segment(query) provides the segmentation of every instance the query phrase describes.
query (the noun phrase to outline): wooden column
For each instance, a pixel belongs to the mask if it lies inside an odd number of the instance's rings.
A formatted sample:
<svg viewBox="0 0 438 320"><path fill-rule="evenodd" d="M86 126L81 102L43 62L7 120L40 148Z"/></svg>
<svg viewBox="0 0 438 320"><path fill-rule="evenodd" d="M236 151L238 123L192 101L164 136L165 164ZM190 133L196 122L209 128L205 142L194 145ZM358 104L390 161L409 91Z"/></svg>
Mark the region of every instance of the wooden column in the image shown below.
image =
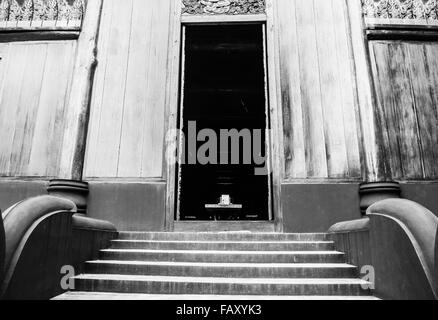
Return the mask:
<svg viewBox="0 0 438 320"><path fill-rule="evenodd" d="M85 16L83 20L82 30L78 42L78 46L69 98L66 111L66 118L67 120L63 140L62 154L60 162L60 171L59 178L75 180L81 180L83 168L87 133L89 117L89 111L93 81L94 76L97 64L97 43L102 10L103 0L93 0L87 2L87 6Z"/></svg>
<svg viewBox="0 0 438 320"><path fill-rule="evenodd" d="M400 197L400 188L398 184L391 181L391 177L389 167L382 148L384 148L381 128L375 107L377 103L375 89L372 77L369 55L364 23L361 0L345 0L350 21L350 29L357 83L357 90L359 109L359 114L362 145L363 171L363 177L364 183L360 186L361 204L361 210L364 214L369 206L378 201L389 198Z"/></svg>

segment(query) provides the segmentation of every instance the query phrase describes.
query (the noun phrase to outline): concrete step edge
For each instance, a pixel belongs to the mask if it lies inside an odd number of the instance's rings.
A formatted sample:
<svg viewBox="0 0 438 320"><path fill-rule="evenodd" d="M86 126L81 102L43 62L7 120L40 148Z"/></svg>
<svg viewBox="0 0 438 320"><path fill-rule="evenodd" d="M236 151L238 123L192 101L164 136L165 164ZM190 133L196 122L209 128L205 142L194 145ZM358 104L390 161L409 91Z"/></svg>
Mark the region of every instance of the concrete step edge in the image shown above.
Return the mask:
<svg viewBox="0 0 438 320"><path fill-rule="evenodd" d="M252 244L256 245L269 244L292 244L290 245L297 244L334 244L334 241L317 241L319 240L311 241L304 240L302 241L291 241L287 240L281 241L258 241L260 240L252 241L247 240L237 241L232 241L228 240L220 241L221 240L216 241L210 240L212 241L206 240L202 241L198 240L150 240L120 239L115 239L110 242L121 243L153 243L174 244L172 243L179 244Z"/></svg>
<svg viewBox="0 0 438 320"><path fill-rule="evenodd" d="M76 280L112 281L145 282L157 282L180 283L192 283L215 284L233 284L256 285L262 284L275 285L355 285L362 286L370 285L370 283L362 279L350 278L228 278L206 277L188 277L166 276L157 276L104 274L85 274L72 277Z"/></svg>
<svg viewBox="0 0 438 320"><path fill-rule="evenodd" d="M285 296L243 295L194 295L160 294L139 294L121 293L99 292L77 292L68 292L52 299L53 300L132 300L168 300L172 301L174 300L195 301L203 300L226 301L240 300L243 301L261 301L265 300L269 301L282 300L321 300L319 301L331 300L381 300L372 296Z"/></svg>
<svg viewBox="0 0 438 320"><path fill-rule="evenodd" d="M95 260L91 261L87 261L86 264L91 264L96 265L100 264L107 265L122 265L145 266L181 266L188 267L231 268L246 268L244 267L253 268L291 268L326 269L356 269L356 266L346 263L235 263L231 264L229 263L207 262L188 262L166 261L135 261L113 260Z"/></svg>
<svg viewBox="0 0 438 320"><path fill-rule="evenodd" d="M229 251L219 250L170 250L156 249L158 250L148 249L104 249L100 251L103 253L107 252L118 253L166 253L173 254L171 253L203 254L209 254L207 255L215 254L219 255L223 254L228 255L233 255L237 254L242 255L280 255L278 254L287 255L346 255L342 252L330 250L324 251L259 251L250 251L238 250Z"/></svg>

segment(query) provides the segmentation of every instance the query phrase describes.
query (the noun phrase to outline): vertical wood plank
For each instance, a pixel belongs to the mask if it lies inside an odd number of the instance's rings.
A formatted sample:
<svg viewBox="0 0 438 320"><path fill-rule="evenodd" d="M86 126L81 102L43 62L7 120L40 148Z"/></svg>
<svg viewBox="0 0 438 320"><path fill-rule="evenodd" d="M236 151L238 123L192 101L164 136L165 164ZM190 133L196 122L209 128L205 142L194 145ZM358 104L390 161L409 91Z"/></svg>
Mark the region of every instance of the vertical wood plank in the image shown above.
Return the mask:
<svg viewBox="0 0 438 320"><path fill-rule="evenodd" d="M320 178L327 177L328 173L324 131L324 125L322 109L320 79L319 75L318 48L316 41L314 1L302 0L296 0L297 14L297 18L300 64L300 71L301 93L305 134L306 140L306 164L308 176Z"/></svg>
<svg viewBox="0 0 438 320"><path fill-rule="evenodd" d="M348 176L348 166L347 155L344 131L343 104L341 93L340 82L338 71L338 65L336 41L335 34L341 30L334 30L332 7L332 2L325 0L315 0L316 38L318 42L318 55L321 91L321 98L324 127L325 144L327 155L328 178L340 178Z"/></svg>
<svg viewBox="0 0 438 320"><path fill-rule="evenodd" d="M432 93L433 97L433 104L435 107L435 114L438 119L438 43L430 43L425 46L426 57L428 64L429 77L430 89ZM438 178L438 176L430 177L430 178L434 179ZM436 125L438 128L438 123ZM436 164L436 159L435 162Z"/></svg>
<svg viewBox="0 0 438 320"><path fill-rule="evenodd" d="M283 0L277 0L278 12L280 59L280 72L283 115L284 151L285 155L285 167L284 178L307 178L305 152L304 134L303 123L303 116L301 96L300 70L299 47L297 29L296 12L295 1Z"/></svg>
<svg viewBox="0 0 438 320"><path fill-rule="evenodd" d="M438 176L438 119L436 109L436 103L434 95L437 91L438 87L434 86L430 71L429 61L427 56L426 47L429 44L417 43L410 43L405 45L405 49L407 58L407 64L409 67L409 75L411 82L416 117L415 121L418 127L419 135L419 139L423 162L424 174L423 178L437 178Z"/></svg>
<svg viewBox="0 0 438 320"><path fill-rule="evenodd" d="M386 151L386 155L389 160L391 171L392 178L403 177L401 158L400 160L400 148L398 140L393 137L397 137L398 131L394 122L395 118L394 111L394 102L391 84L392 83L387 80L390 79L389 60L389 50L386 42L375 42L370 45L374 78L379 101L377 111L381 119L383 135L384 143Z"/></svg>
<svg viewBox="0 0 438 320"><path fill-rule="evenodd" d="M164 138L166 93L165 89L167 78L167 55L163 54L169 47L169 23L171 4L169 0L164 1L152 0L147 2L134 0L127 5L133 9L128 12L126 5L114 2L113 8L104 7L104 19L102 23L101 32L105 33L109 29L109 37L103 39L106 43L106 48L100 43L99 57L105 57L105 67L100 66L95 84L97 89L93 93L91 128L87 152L86 177L138 178L161 178L163 174ZM112 18L108 24L108 10L112 11ZM121 5L125 8L121 13L120 9Z"/></svg>
<svg viewBox="0 0 438 320"><path fill-rule="evenodd" d="M0 126L2 141L0 144L0 173L5 176L10 176L10 158L12 151L15 127L20 98L20 93L22 89L23 80L25 72L25 64L28 48L28 47L15 44L10 46L9 57L5 74L5 81L3 89L2 99L0 105Z"/></svg>
<svg viewBox="0 0 438 320"><path fill-rule="evenodd" d="M107 68L102 103L104 110L101 115L97 147L94 151L99 158L94 171L94 176L108 176L115 177L117 174L117 170L121 133L121 127L123 114L127 68L129 54L129 50L132 10L132 0L126 1L114 1L113 11L118 13L113 16L110 34L110 41L108 47L108 53Z"/></svg>
<svg viewBox="0 0 438 320"><path fill-rule="evenodd" d="M17 119L15 123L15 129L13 141L13 146L10 159L11 163L11 168L10 173L14 176L26 176L27 166L29 162L30 154L32 147L32 139L34 135L34 131L39 102L47 55L47 43L37 44L29 45L25 62L25 73L21 89L19 103L17 113Z"/></svg>
<svg viewBox="0 0 438 320"><path fill-rule="evenodd" d="M9 60L9 51L10 45L7 43L0 43L0 98L2 97L3 91L3 87L5 82L6 74L7 63Z"/></svg>
<svg viewBox="0 0 438 320"><path fill-rule="evenodd" d="M143 148L143 131L146 109L151 108L147 100L148 82L150 76L149 71L149 67L151 64L150 54L153 45L151 41L153 30L151 15L153 11L149 2L142 0L134 0L133 4L134 8L132 17L131 38L127 76L122 133L120 144L120 151L117 176L124 177L141 177L142 150Z"/></svg>
<svg viewBox="0 0 438 320"><path fill-rule="evenodd" d="M426 45L425 44L426 58L428 64L429 78L431 89L433 96L436 116L438 117L438 43L430 43Z"/></svg>
<svg viewBox="0 0 438 320"><path fill-rule="evenodd" d="M355 86L355 94L357 99L359 120L358 123L361 146L361 152L363 164L363 178L367 181L385 181L389 175L387 171L386 159L382 153L381 144L383 137L381 130L381 125L376 117L375 103L373 83L369 70L369 60L374 58L366 46L367 40L363 31L364 26L362 4L362 0L343 0L348 18L348 31L350 35L351 43L351 51L354 61L354 81L351 85ZM370 51L374 50L372 46L368 46Z"/></svg>
<svg viewBox="0 0 438 320"><path fill-rule="evenodd" d="M348 171L345 177L361 177L361 164L357 120L359 109L356 101L354 89L356 89L353 69L354 61L351 50L351 36L349 33L348 20L346 16L346 7L345 0L332 0L332 12L334 33L337 56L338 84L342 99L342 113L344 121L344 134L346 146Z"/></svg>
<svg viewBox="0 0 438 320"><path fill-rule="evenodd" d="M423 177L422 156L420 144L420 136L417 123L416 109L412 84L409 80L409 60L403 44L394 42L389 45L390 68L391 76L385 80L392 84L394 100L394 109L393 113L395 117L393 121L394 125L400 130L397 135L392 135L390 138L397 139L400 146L400 154L404 178L420 179Z"/></svg>
<svg viewBox="0 0 438 320"><path fill-rule="evenodd" d="M6 112L8 112L4 106L4 102L5 98L4 96L5 92L5 87L7 83L8 77L7 75L9 66L8 65L10 60L9 56L9 52L11 47L8 43L0 43L0 129L2 140L6 138L6 131L5 129L8 121L9 121L6 117ZM5 139L0 145L0 175L2 175L5 164L1 162L2 150L4 153L4 148L6 145ZM3 149L1 148L3 144Z"/></svg>
<svg viewBox="0 0 438 320"><path fill-rule="evenodd" d="M95 151L97 150L102 112L104 112L103 103L103 96L104 92L106 75L108 66L109 46L110 35L111 31L112 19L114 13L113 6L116 0L105 0L103 3L101 23L99 34L98 51L98 64L94 81L90 112L90 122L87 142L87 146L84 172L86 177L90 177L94 175L95 168L99 165L99 154Z"/></svg>
<svg viewBox="0 0 438 320"><path fill-rule="evenodd" d="M71 41L62 41L48 44L47 60L42 83L38 108L37 115L35 119L35 130L33 136L28 168L26 171L28 176L35 176L42 175L50 177L56 177L59 169L59 154L61 150L61 144L65 122L64 115L68 84L71 79L72 65L75 48L75 42Z"/></svg>
<svg viewBox="0 0 438 320"><path fill-rule="evenodd" d="M150 59L152 63L149 70L149 77L148 96L147 100L149 105L147 109L145 128L143 134L145 139L144 142L142 157L142 177L162 177L163 173L163 157L165 114L165 92L166 80L167 56L162 52L167 52L168 48L170 16L171 5L169 0L154 0L153 3L154 12L152 12L152 26L154 26L154 31L152 31L152 39L153 49L150 53Z"/></svg>

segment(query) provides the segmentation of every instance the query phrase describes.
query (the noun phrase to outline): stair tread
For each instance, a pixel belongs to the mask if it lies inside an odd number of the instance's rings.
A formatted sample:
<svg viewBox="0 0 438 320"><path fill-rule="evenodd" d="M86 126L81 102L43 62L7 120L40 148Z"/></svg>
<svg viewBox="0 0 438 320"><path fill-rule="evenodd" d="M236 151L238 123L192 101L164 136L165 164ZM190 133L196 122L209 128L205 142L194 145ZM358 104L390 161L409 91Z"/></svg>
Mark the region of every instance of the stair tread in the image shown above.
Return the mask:
<svg viewBox="0 0 438 320"><path fill-rule="evenodd" d="M173 266L203 267L221 267L221 268L225 267L229 268L236 267L263 268L333 268L356 268L355 266L345 263L234 263L232 264L228 263L206 262L185 262L163 261L135 261L113 260L95 260L93 261L89 261L86 263L93 264L109 264L132 265L138 265Z"/></svg>
<svg viewBox="0 0 438 320"><path fill-rule="evenodd" d="M309 255L345 255L342 252L329 250L325 251L257 251L235 250L179 250L157 249L105 249L100 252L135 253L176 253L199 254L224 254L228 255L232 254L261 255L276 255L280 254L295 255L299 254L302 255L308 254Z"/></svg>
<svg viewBox="0 0 438 320"><path fill-rule="evenodd" d="M182 241L176 240L143 240L121 239L113 240L111 242L134 243L175 243L206 244L243 244L241 243L250 244L255 244L253 245L260 244L334 244L334 241L309 241L305 240L299 241L291 241L287 240L281 241L282 240L274 241L258 241L260 240L253 241L249 240L233 241L226 240L222 241L219 240L215 241L202 240L204 241L196 240L180 240Z"/></svg>
<svg viewBox="0 0 438 320"><path fill-rule="evenodd" d="M205 300L228 301L238 300L247 301L274 300L381 300L372 296L280 296L258 295L189 295L167 294L140 294L100 292L81 292L68 292L59 296L54 298L53 300L183 300L190 301Z"/></svg>
<svg viewBox="0 0 438 320"><path fill-rule="evenodd" d="M374 299L365 287L371 283L357 277L357 267L345 262L345 253L336 250L334 242L328 241L326 233L279 233L240 231L230 232L121 232L119 238L111 241L112 247L102 250L100 258L86 262L84 273L74 277L78 282L78 291L67 293L57 298L68 300L182 300L237 300L277 300L338 300Z"/></svg>
<svg viewBox="0 0 438 320"><path fill-rule="evenodd" d="M327 235L327 233L284 233L266 232L262 232L240 231L234 231L226 232L228 231L220 232L152 232L132 231L120 231L119 234L124 235L129 234L133 234L162 235L172 235L176 236L181 235L188 235L186 234L195 235L245 235L249 234L254 235L262 235L260 236L267 235L300 235L298 236L307 235Z"/></svg>
<svg viewBox="0 0 438 320"><path fill-rule="evenodd" d="M106 281L110 280L117 281L130 281L151 282L155 282L200 283L205 283L214 284L218 283L233 284L263 284L286 285L357 285L367 285L371 283L361 279L351 278L301 278L234 278L212 277L188 277L166 276L133 275L104 274L84 274L73 277L77 280L101 280Z"/></svg>

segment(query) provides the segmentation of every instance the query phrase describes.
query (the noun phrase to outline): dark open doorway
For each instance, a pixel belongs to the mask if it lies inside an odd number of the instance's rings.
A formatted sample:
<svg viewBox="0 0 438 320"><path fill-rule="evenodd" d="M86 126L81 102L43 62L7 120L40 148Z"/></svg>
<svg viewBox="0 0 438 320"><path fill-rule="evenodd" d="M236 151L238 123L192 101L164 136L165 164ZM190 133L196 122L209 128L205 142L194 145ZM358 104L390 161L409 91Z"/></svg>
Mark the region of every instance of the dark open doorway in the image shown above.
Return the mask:
<svg viewBox="0 0 438 320"><path fill-rule="evenodd" d="M259 168L268 168L269 152L267 145L269 122L267 98L265 31L263 24L227 24L223 25L192 25L183 27L183 62L180 126L185 138L182 142L184 152L180 150L180 164L178 170L177 220L272 220L271 208L270 175L269 170L255 170ZM206 148L207 142L210 147L217 145L217 153L212 155L212 148ZM199 155L205 155L207 159L200 159ZM213 132L216 138L212 137Z"/></svg>

